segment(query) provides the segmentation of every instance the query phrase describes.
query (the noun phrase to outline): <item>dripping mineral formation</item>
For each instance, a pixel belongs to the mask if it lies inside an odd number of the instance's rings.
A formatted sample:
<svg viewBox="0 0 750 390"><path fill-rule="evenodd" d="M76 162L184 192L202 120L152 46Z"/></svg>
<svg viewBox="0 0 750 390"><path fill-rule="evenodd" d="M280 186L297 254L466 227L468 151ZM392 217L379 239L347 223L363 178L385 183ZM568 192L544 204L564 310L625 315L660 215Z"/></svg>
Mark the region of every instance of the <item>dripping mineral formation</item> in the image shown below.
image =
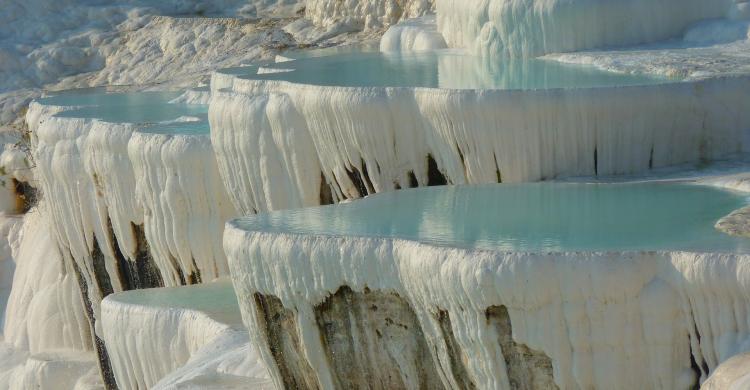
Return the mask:
<svg viewBox="0 0 750 390"><path fill-rule="evenodd" d="M750 122L750 6L741 0L701 1L415 0L286 0L151 2L135 0L116 5L82 1L13 3L0 17L0 114L3 127L0 160L0 232L0 306L3 322L0 350L0 389L334 388L494 388L498 389L653 388L744 388L748 381L748 214Z"/></svg>

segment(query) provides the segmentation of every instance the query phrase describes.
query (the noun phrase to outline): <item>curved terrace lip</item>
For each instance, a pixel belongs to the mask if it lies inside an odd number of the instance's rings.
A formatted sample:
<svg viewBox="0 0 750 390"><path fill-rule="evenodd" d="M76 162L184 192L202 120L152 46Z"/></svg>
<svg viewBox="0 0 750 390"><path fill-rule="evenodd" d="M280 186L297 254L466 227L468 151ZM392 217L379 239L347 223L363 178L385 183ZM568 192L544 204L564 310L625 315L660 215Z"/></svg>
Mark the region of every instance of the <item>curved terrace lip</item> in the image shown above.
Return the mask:
<svg viewBox="0 0 750 390"><path fill-rule="evenodd" d="M585 256L593 255L605 257L620 257L635 258L642 255L655 255L653 256L676 254L707 255L718 254L745 258L749 256L750 252L712 251L701 251L677 249L659 249L589 250L520 250L498 249L478 248L466 246L451 245L406 238L389 236L371 236L313 233L285 232L276 232L260 230L247 230L237 225L238 219L227 221L226 230L232 229L248 235L275 236L280 235L299 238L326 239L371 241L386 241L394 243L403 242L428 247L449 250L467 251L473 253L484 253L496 255L543 256L563 257L580 255Z"/></svg>
<svg viewBox="0 0 750 390"><path fill-rule="evenodd" d="M226 223L224 231L247 236L277 236L294 237L298 239L328 239L399 242L406 242L431 247L480 253L557 256L584 255L622 256L626 257L645 254L659 255L664 254L686 253L699 255L718 254L743 257L750 254L750 239L734 237L738 242L748 245L740 247L696 249L677 246L673 248L658 248L645 246L641 248L624 247L620 249L616 246L612 249L604 248L580 248L572 247L567 250L563 244L560 249L530 248L509 249L500 245L495 248L485 245L477 245L477 242L451 242L392 234L371 234L311 231L300 231L283 223L272 227L264 226L262 219L264 214L234 218ZM712 187L689 179L672 179L672 180L613 182L556 182L462 185L403 189L396 192L435 190L448 187L471 187L476 188L496 186L533 186L551 184L562 186L612 186L655 185L690 185L711 187L715 191L735 194L743 198L743 205L725 215L750 205L750 197L745 197L743 193L729 189ZM395 192L383 192L368 196L362 199L346 203L351 204L390 195ZM335 204L295 210L301 212L323 208L330 209L342 206ZM296 211L294 210L283 210L269 213L277 215ZM724 216L720 215L715 218L714 223ZM723 235L730 235L717 231Z"/></svg>

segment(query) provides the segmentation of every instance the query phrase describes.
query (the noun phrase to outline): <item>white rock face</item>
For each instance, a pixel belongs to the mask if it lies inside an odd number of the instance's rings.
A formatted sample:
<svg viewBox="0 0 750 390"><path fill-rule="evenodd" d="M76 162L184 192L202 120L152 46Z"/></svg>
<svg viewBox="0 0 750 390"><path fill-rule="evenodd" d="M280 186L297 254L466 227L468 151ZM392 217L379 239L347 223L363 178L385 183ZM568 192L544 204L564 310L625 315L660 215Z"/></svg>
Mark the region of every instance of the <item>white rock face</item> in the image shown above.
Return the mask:
<svg viewBox="0 0 750 390"><path fill-rule="evenodd" d="M326 28L332 28L337 25L343 25L355 30L378 28L393 24L404 18L411 18L421 16L433 10L433 0L408 0L404 1L392 0L349 0L345 1L335 0L307 0L305 16L319 26Z"/></svg>
<svg viewBox="0 0 750 390"><path fill-rule="evenodd" d="M78 286L72 271L66 268L52 238L45 216L46 211L43 205L26 215L21 231L11 235L14 248L13 258L17 261L13 277L13 286L6 310L6 318L3 331L5 342L12 345L16 348L34 353L62 349L84 351L92 351L90 331L85 315Z"/></svg>
<svg viewBox="0 0 750 390"><path fill-rule="evenodd" d="M591 1L575 0L571 1L549 0L435 0L439 29L450 47L466 48L484 55L504 55L529 57L558 52L567 52L587 49L638 44L658 41L681 36L689 25L700 20L725 17L733 4L732 0L720 0L712 3L699 0L680 1L676 0L652 1L644 0L607 1L595 0Z"/></svg>
<svg viewBox="0 0 750 390"><path fill-rule="evenodd" d="M71 389L77 388L78 383L96 366L95 354L91 352L65 351L52 351L32 355L28 358L15 379L10 385L9 389L28 389L32 388L42 390ZM99 382L96 388L102 388Z"/></svg>
<svg viewBox="0 0 750 390"><path fill-rule="evenodd" d="M74 263L84 281L92 311L98 317L98 303L102 297L113 291L123 289L119 278L110 278L109 274L116 275L118 265L116 257L117 244L111 241L115 234L110 234L107 219L107 213L99 214L99 197L94 182L87 172L84 165L85 157L83 152L89 131L93 125L93 121L80 119L58 118L47 118L36 132L38 141L34 148L34 154L37 165L37 172L42 190L48 200L49 214L52 235L66 262L71 268ZM111 180L122 180L125 184L129 177L118 171L116 175L108 176ZM119 221L113 220L112 230ZM95 262L94 253L102 253L97 257ZM124 246L129 242L123 239Z"/></svg>
<svg viewBox="0 0 750 390"><path fill-rule="evenodd" d="M392 26L388 29L381 39L380 44L380 51L384 52L403 51L426 51L446 48L447 44L441 34L437 31L434 17L423 17L418 19L411 19Z"/></svg>
<svg viewBox="0 0 750 390"><path fill-rule="evenodd" d="M135 132L128 145L128 152L135 179L135 198L142 209L146 239L167 286L206 281L228 275L226 260L220 242L223 222L236 214L221 181L208 135L162 135Z"/></svg>
<svg viewBox="0 0 750 390"><path fill-rule="evenodd" d="M219 171L236 209L242 214L253 213L274 209L283 209L316 205L320 203L321 171L314 145L303 117L297 112L288 96L280 94L255 98L241 95L221 93L213 97L210 112L212 127L228 130L224 132L212 131L212 142L219 165ZM252 164L232 157L240 153L253 159ZM268 116L275 118L272 126ZM243 129L235 133L230 129ZM242 170L242 175L234 174Z"/></svg>
<svg viewBox="0 0 750 390"><path fill-rule="evenodd" d="M90 327L86 318L78 284L72 271L66 268L49 231L45 205L41 204L23 217L21 230L11 229L8 239L15 263L15 273L12 267L3 267L2 272L13 278L13 285L5 312L5 321L3 331L4 340L0 347L0 387L11 389L37 388L42 389L55 389L61 386L72 388L83 374L95 368L98 374L92 343Z"/></svg>
<svg viewBox="0 0 750 390"><path fill-rule="evenodd" d="M81 269L88 273L88 282L102 292L112 292L134 287L120 274L121 256L133 263L138 263L142 246L147 245L166 285L177 285L191 281L210 280L226 274L226 261L218 243L221 232L220 225L235 213L219 181L216 165L208 136L133 134L138 126L72 118L49 118L38 128L38 142L34 149L42 188L49 197L54 218L53 228L58 230L60 245L69 250ZM94 238L103 255L104 268L96 270L93 264ZM39 105L34 105L29 115L33 118ZM138 229L145 230L145 236L140 238Z"/></svg>
<svg viewBox="0 0 750 390"><path fill-rule="evenodd" d="M0 218L0 235L6 239L0 240L0 325L4 325L5 321L5 313L8 300L12 287L13 278L15 267L15 261L13 255L13 247L17 248L19 243L17 242L18 234L23 222L21 218L3 215Z"/></svg>
<svg viewBox="0 0 750 390"><path fill-rule="evenodd" d="M101 338L100 305L101 299L111 293L131 289L166 285L170 286L211 280L219 276L226 276L227 266L220 244L221 224L234 213L223 186L218 181L218 172L208 136L164 136L140 134L134 135L137 126L132 124L115 124L94 120L47 116L55 110L35 104L29 114L30 127L35 127L34 153L37 177L48 203L46 216L55 245L63 254L61 262L71 274L80 273L86 298L84 305L91 313L97 336ZM81 293L76 285L76 295Z"/></svg>
<svg viewBox="0 0 750 390"><path fill-rule="evenodd" d="M296 356L308 363L311 381L330 388L337 379L321 341L324 331L315 320L323 302L345 285L355 292L393 292L406 301L416 314L433 359L446 386L461 378L468 378L479 388L511 388L505 365L496 330L487 319L488 307L507 307L514 341L550 357L554 382L561 388L656 388L687 389L700 378L704 380L722 362L750 346L747 316L735 316L735 310L747 311L745 256L675 252L523 254L441 248L401 240L325 237L244 231L229 223L224 240L244 320L250 330L251 338L269 367L277 387L281 387L288 373L279 372L276 358L269 349L268 318L264 318L256 293L277 297L290 316L283 331L299 332L299 342L290 346L285 356ZM462 353L465 373L462 377L448 350L445 324L434 315L438 311L446 311L455 344ZM691 369L691 358L700 366L698 374Z"/></svg>
<svg viewBox="0 0 750 390"><path fill-rule="evenodd" d="M614 175L644 172L652 168L724 158L748 150L746 129L750 128L750 112L745 105L750 79L743 77L646 86L558 90L512 91L481 91L437 89L324 87L248 80L219 75L214 76L232 91L215 91L210 107L211 136L222 177L235 206L242 214L299 207L359 197L369 194L417 185L427 185L436 173L452 184L535 181L570 176ZM430 172L428 155L436 162Z"/></svg>

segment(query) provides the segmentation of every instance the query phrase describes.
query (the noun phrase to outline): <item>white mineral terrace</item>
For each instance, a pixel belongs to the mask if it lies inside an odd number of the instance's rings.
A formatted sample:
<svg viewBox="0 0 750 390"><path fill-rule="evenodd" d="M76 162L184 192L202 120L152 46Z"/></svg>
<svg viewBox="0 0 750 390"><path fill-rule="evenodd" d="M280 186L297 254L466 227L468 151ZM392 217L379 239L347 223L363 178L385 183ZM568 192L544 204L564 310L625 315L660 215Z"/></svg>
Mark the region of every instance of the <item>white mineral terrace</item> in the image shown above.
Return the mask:
<svg viewBox="0 0 750 390"><path fill-rule="evenodd" d="M224 221L235 214L219 178L208 134L205 105L193 104L202 100L194 90L188 94L157 92L109 93L105 91L90 90L59 94L33 103L26 117L34 133L32 141L37 180L46 200L44 212L49 218L54 245L59 249L66 272L83 293L85 311L93 328L94 342L103 372L111 372L102 336L100 309L101 299L111 293L130 289L200 283L229 274L220 239Z"/></svg>
<svg viewBox="0 0 750 390"><path fill-rule="evenodd" d="M659 388L688 389L730 357L748 348L750 332L746 262L750 241L731 238L713 229L714 222L727 212L746 203L745 195L688 184L568 184L504 185L408 190L376 195L350 204L266 214L234 220L227 227L224 243L245 322L278 388L289 386L340 388L376 383L376 387L517 388L594 388Z"/></svg>
<svg viewBox="0 0 750 390"><path fill-rule="evenodd" d="M23 150L20 138L0 137L0 230L9 239L0 246L0 389L95 389L272 388L635 389L744 388L750 381L750 196L750 3L743 0L304 0L253 0L245 11L284 15L290 20L243 20L243 34L265 23L282 23L268 31L268 45L306 46L311 38L364 30L359 37L383 37L376 43L284 52L256 48L277 60L214 71L209 86L197 73L191 90L135 92L132 86L66 91L32 101L25 115L31 151ZM241 53L218 47L224 63ZM0 63L6 63L5 40L0 26ZM186 54L197 67L206 53ZM120 28L139 30L130 15ZM357 33L325 43L350 41Z"/></svg>
<svg viewBox="0 0 750 390"><path fill-rule="evenodd" d="M265 368L257 363L257 357L248 343L247 331L242 324L233 288L229 281L221 281L194 286L138 290L114 294L107 297L102 303L103 338L107 347L118 386L125 389L148 388L167 388L207 385L218 386L243 385L255 388L270 388L270 383Z"/></svg>
<svg viewBox="0 0 750 390"><path fill-rule="evenodd" d="M214 73L209 117L212 141L221 174L234 205L242 214L314 205L331 200L353 199L368 194L440 181L455 184L535 181L569 176L630 174L673 165L724 159L748 152L750 76L733 75L689 82L595 71L592 67L563 65L541 60L511 61L493 69L485 60L450 51L423 53L346 53L327 57L302 59L274 65L295 71L256 74L256 67Z"/></svg>
<svg viewBox="0 0 750 390"><path fill-rule="evenodd" d="M226 263L220 246L210 244L218 241L223 221L234 214L218 178L205 118L205 106L170 101L180 94L151 92L114 94L85 92L77 96L68 93L33 104L28 116L41 119L36 134L35 155L42 187L50 196L61 246L68 249L75 259L87 259L98 245L108 275L97 275L100 290L108 282L114 291L120 291L124 285L146 287L150 282L136 280L123 262L126 258L135 268L144 266L138 257L145 251L151 256L165 285L172 285L198 281L203 277L209 280L226 274ZM52 116L38 113L50 110L45 106L60 102L77 105L86 105L99 100L98 105L71 110ZM80 261L81 269L92 267L91 261ZM79 213L72 205L91 208ZM88 273L93 276L96 270L90 269ZM216 239L201 239L214 235Z"/></svg>

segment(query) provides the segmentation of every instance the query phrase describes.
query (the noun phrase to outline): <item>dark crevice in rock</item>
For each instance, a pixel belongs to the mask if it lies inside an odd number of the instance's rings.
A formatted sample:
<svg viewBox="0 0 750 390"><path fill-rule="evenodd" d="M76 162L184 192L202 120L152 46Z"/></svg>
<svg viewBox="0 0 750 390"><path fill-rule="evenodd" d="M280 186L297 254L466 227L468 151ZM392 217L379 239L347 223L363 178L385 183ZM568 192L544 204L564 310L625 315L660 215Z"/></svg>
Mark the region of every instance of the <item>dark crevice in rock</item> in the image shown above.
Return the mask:
<svg viewBox="0 0 750 390"><path fill-rule="evenodd" d="M451 321L447 311L439 310L436 316L439 323L442 336L445 342L453 378L461 389L475 389L476 387L469 377L465 364L467 358L456 342L452 329Z"/></svg>
<svg viewBox="0 0 750 390"><path fill-rule="evenodd" d="M695 376L694 383L690 387L691 390L698 390L700 387L700 380L702 373L701 365L699 365L695 359L695 354L691 345L690 350L690 357L691 369ZM690 346L690 340L688 337L688 343Z"/></svg>
<svg viewBox="0 0 750 390"><path fill-rule="evenodd" d="M494 326L497 332L502 352L506 364L507 374L512 389L526 390L543 389L557 389L553 376L553 369L551 359L542 352L531 349L523 344L516 343L513 339L512 325L506 306L492 306L486 310L486 317L489 325Z"/></svg>
<svg viewBox="0 0 750 390"><path fill-rule="evenodd" d="M446 177L440 170L437 163L431 154L428 154L427 158L428 160L428 186L436 186L445 185L449 183Z"/></svg>
<svg viewBox="0 0 750 390"><path fill-rule="evenodd" d="M187 282L191 285L198 284L202 283L200 271L196 270L189 275L188 274L188 278ZM195 263L193 260L193 264L195 267ZM197 265L196 268L197 269Z"/></svg>
<svg viewBox="0 0 750 390"><path fill-rule="evenodd" d="M466 177L468 177L468 170L463 152L459 146L457 142L455 146L456 147L456 151L458 152L461 163L463 168L465 178Z"/></svg>
<svg viewBox="0 0 750 390"><path fill-rule="evenodd" d="M277 297L254 293L255 308L259 317L264 323L261 330L264 334L277 367L284 383L285 389L319 389L316 375L302 353L301 344L299 337L298 326L295 313L291 310L285 308Z"/></svg>
<svg viewBox="0 0 750 390"><path fill-rule="evenodd" d="M699 156L699 166L703 166L707 165L710 161L710 152L709 154L710 149L709 140L702 136L699 142L698 148ZM702 126L703 132L700 134L706 134L705 130L706 126L705 117L702 122Z"/></svg>
<svg viewBox="0 0 750 390"><path fill-rule="evenodd" d="M360 197L364 197L368 195L368 189L366 185L362 175L356 168L352 167L351 169L346 169L347 174L357 190Z"/></svg>
<svg viewBox="0 0 750 390"><path fill-rule="evenodd" d="M186 285L186 279L184 273L182 269L176 265L176 259L170 256L171 262L170 262L176 270L178 274L179 281L182 286Z"/></svg>
<svg viewBox="0 0 750 390"><path fill-rule="evenodd" d="M108 221L108 228L114 244L114 250L118 265L118 269L124 290L142 289L147 288L163 287L164 285L161 274L150 253L148 242L145 237L145 233L142 225L136 225L131 222L131 229L137 245L134 260L127 258L121 253L110 222Z"/></svg>
<svg viewBox="0 0 750 390"><path fill-rule="evenodd" d="M119 247L119 245L111 223L111 220L108 216L107 221L107 229L113 248L112 247L117 265L118 276L123 288L125 291L139 288L138 275L132 268L131 263L122 253Z"/></svg>
<svg viewBox="0 0 750 390"><path fill-rule="evenodd" d="M699 363L700 372L704 375L708 376L709 372L709 368L705 359L701 359L701 361L695 363L697 364ZM701 341L701 335L698 329L696 324L693 322L694 331L696 336L696 345L700 347ZM694 356L693 352L691 346L691 356ZM698 374L699 378L702 376Z"/></svg>
<svg viewBox="0 0 750 390"><path fill-rule="evenodd" d="M364 179L366 187L368 191L367 193L370 194L374 194L375 192L374 186L371 180L370 173L368 169L368 167L364 160L361 161L362 167L362 175ZM379 167L378 170L379 172Z"/></svg>
<svg viewBox="0 0 750 390"><path fill-rule="evenodd" d="M415 188L419 186L419 184L416 176L414 172L415 171L409 171L408 174L409 184L409 188Z"/></svg>
<svg viewBox="0 0 750 390"><path fill-rule="evenodd" d="M650 170L653 169L654 150L653 144L650 150L650 154L649 158L648 167Z"/></svg>
<svg viewBox="0 0 750 390"><path fill-rule="evenodd" d="M104 342L95 334L95 318L87 284L78 266L73 259L71 261L72 267L76 275L76 279L78 283L87 319L89 323L91 335L93 336L93 341L97 356L97 360L102 380L106 390L116 390L118 389L111 366L110 360Z"/></svg>
<svg viewBox="0 0 750 390"><path fill-rule="evenodd" d="M93 248L91 255L94 276L103 298L114 292L113 288L111 284L110 277L107 271L105 257L100 247L96 237L94 235Z"/></svg>
<svg viewBox="0 0 750 390"><path fill-rule="evenodd" d="M403 389L417 387L421 389L439 389L444 388L420 325L413 310L407 302L396 294L377 291L354 292L348 287L344 286L315 308L316 321L321 333L324 348L332 370L336 389Z"/></svg>
<svg viewBox="0 0 750 390"><path fill-rule="evenodd" d="M320 194L320 205L329 205L334 203L331 187L327 182L325 175L321 171Z"/></svg>
<svg viewBox="0 0 750 390"><path fill-rule="evenodd" d="M496 177L497 183L502 183L502 176L497 159L497 157L495 153L493 153L493 160L495 164L496 170Z"/></svg>
<svg viewBox="0 0 750 390"><path fill-rule="evenodd" d="M151 288L164 286L163 278L151 254L148 242L145 237L145 231L143 225L136 225L131 223L131 227L136 240L137 246L135 256L135 265L139 281L139 288Z"/></svg>
<svg viewBox="0 0 750 390"><path fill-rule="evenodd" d="M594 153L594 157L593 155L594 161L594 171L595 175L598 175L598 148L595 148Z"/></svg>
<svg viewBox="0 0 750 390"><path fill-rule="evenodd" d="M28 183L19 181L13 178L12 181L14 191L16 198L16 212L24 214L28 212L37 202L37 190Z"/></svg>

